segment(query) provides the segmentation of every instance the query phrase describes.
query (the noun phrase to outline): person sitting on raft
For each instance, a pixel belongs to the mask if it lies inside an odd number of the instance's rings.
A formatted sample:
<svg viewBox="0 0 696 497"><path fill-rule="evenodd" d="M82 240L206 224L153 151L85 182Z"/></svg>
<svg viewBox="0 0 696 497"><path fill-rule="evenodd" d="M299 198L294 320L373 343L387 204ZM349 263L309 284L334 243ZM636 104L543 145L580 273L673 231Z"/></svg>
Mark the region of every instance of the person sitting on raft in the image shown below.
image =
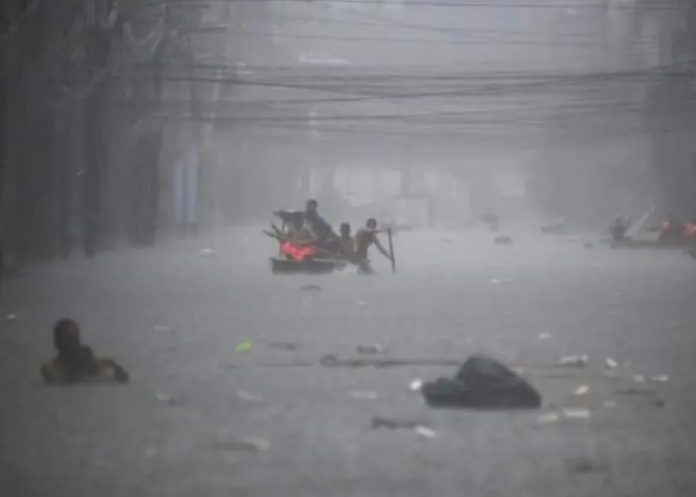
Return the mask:
<svg viewBox="0 0 696 497"><path fill-rule="evenodd" d="M338 237L334 232L331 226L318 212L318 202L313 199L309 199L306 203L304 214L305 227L309 229L315 239L316 246L328 252L338 252Z"/></svg>
<svg viewBox="0 0 696 497"><path fill-rule="evenodd" d="M53 329L54 344L58 352L58 356L41 367L41 374L46 383L57 384L67 384L81 381L100 380L104 381L127 382L129 377L124 368L109 358L99 358L95 356L91 348L81 343L79 326L77 322L71 319L64 318L58 321Z"/></svg>
<svg viewBox="0 0 696 497"><path fill-rule="evenodd" d="M340 226L340 235L338 239L338 254L343 258L352 262L355 258L355 242L351 234L351 227L349 223L342 223Z"/></svg>

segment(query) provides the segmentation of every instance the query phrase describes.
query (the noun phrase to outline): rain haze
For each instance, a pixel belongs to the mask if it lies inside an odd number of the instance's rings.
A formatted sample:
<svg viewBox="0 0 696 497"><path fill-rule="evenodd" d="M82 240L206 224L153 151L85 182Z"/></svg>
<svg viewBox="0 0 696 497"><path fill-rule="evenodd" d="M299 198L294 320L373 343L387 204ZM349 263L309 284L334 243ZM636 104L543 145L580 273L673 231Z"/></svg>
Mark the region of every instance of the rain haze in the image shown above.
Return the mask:
<svg viewBox="0 0 696 497"><path fill-rule="evenodd" d="M0 495L5 496L460 496L684 496L696 493L696 139L696 3L688 0L7 0L0 5Z"/></svg>

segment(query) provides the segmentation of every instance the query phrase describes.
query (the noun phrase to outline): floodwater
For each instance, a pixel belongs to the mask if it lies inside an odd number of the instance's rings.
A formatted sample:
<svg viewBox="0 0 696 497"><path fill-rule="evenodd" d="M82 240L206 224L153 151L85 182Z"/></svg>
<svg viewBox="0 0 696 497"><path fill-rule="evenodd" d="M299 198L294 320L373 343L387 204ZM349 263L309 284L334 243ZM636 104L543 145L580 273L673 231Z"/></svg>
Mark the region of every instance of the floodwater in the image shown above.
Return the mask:
<svg viewBox="0 0 696 497"><path fill-rule="evenodd" d="M514 233L512 246L493 246L491 233L480 230L406 232L396 234L397 274L376 252L373 256L378 275L367 279L351 271L325 276L273 276L266 260L276 249L256 228L223 230L202 240L172 241L163 249L117 251L90 261L73 261L36 267L5 284L0 332L0 386L4 395L0 412L0 490L3 495L189 496L194 495L374 496L385 495L492 496L589 495L683 496L696 485L693 412L696 405L693 351L696 344L696 263L680 251L616 250L597 242L597 237L544 236L531 231ZM458 359L483 351L519 369L544 397L540 411L504 412L433 410L408 385L453 374L453 366L325 367L318 360L327 353L341 358ZM129 385L42 386L37 367L52 355L50 324L66 314L81 321L85 340L99 353L112 356L130 371ZM372 429L373 415L410 422L421 429ZM587 368L554 369L550 366L565 355L588 354ZM357 354L359 344L384 347L376 354ZM562 409L586 409L590 415L565 415ZM595 242L590 250L582 245L587 238ZM607 368L606 357L617 363Z"/></svg>

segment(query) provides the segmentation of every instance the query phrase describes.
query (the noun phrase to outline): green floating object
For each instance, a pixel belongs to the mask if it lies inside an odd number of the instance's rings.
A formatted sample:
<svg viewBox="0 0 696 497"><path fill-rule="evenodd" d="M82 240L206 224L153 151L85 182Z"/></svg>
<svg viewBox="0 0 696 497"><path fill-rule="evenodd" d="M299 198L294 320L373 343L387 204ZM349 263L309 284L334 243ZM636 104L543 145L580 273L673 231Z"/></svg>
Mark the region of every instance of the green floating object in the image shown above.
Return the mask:
<svg viewBox="0 0 696 497"><path fill-rule="evenodd" d="M241 342L234 348L235 352L248 352L252 350L253 346L253 342L249 340L246 340Z"/></svg>

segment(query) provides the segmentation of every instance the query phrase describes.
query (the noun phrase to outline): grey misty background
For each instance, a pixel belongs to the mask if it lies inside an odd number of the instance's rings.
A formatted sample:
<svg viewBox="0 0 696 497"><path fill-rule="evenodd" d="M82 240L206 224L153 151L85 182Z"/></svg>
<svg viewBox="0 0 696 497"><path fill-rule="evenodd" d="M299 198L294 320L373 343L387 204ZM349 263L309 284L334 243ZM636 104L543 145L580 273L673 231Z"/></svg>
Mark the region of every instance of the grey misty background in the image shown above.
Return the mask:
<svg viewBox="0 0 696 497"><path fill-rule="evenodd" d="M696 144L694 132L694 72L696 3L676 0L518 1L363 0L291 1L4 0L1 5L0 176L2 241L4 265L20 268L27 261L84 253L89 256L126 244L151 245L174 234L199 232L216 225L258 223L276 208L300 207L306 197L317 197L325 214L334 222L375 214L383 221L460 227L491 211L520 222L564 216L579 227L601 228L617 213L637 217L650 207L685 218L696 216ZM398 208L402 198L419 199L428 206L426 216Z"/></svg>

